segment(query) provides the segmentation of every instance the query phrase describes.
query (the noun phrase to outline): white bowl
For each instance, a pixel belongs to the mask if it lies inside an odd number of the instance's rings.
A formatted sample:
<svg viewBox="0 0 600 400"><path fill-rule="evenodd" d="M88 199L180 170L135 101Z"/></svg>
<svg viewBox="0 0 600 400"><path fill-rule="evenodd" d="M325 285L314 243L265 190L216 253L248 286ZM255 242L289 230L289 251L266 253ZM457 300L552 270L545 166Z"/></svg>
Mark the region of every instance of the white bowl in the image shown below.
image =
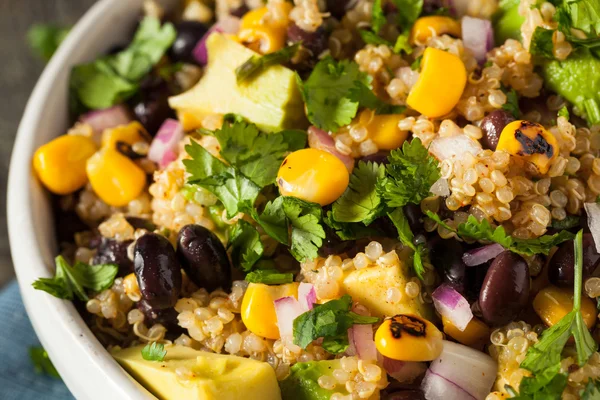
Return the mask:
<svg viewBox="0 0 600 400"><path fill-rule="evenodd" d="M114 45L125 44L141 14L143 0L101 0L92 7L73 29L45 69L30 98L18 131L10 165L8 189L8 223L12 257L26 309L37 335L69 389L77 399L125 400L150 399L154 397L129 376L113 359L94 336L76 310L72 303L55 298L44 292L32 289L31 283L41 277L51 277L54 272L54 257L58 251L53 231L53 219L48 195L32 174L32 157L36 148L68 130L68 81L71 68L76 64L92 60L103 54ZM164 5L175 1L163 0Z"/></svg>

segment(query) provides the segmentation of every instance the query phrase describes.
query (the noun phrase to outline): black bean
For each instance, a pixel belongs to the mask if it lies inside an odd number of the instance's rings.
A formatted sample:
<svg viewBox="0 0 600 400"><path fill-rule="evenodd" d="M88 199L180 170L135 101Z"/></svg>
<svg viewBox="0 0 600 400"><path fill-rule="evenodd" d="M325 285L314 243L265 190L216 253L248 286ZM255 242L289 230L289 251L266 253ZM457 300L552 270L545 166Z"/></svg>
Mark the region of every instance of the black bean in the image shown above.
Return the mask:
<svg viewBox="0 0 600 400"><path fill-rule="evenodd" d="M174 61L190 63L197 63L197 61L193 55L193 51L197 44L208 31L208 27L200 22L188 20L180 22L176 27L177 33L175 41L174 41L169 54Z"/></svg>
<svg viewBox="0 0 600 400"><path fill-rule="evenodd" d="M425 400L424 394L419 390L402 390L404 391L399 391L391 393L384 397L384 400Z"/></svg>
<svg viewBox="0 0 600 400"><path fill-rule="evenodd" d="M441 269L441 273L443 277L444 282L448 283L454 287L458 292L464 294L467 288L467 280L466 278L467 270L466 266L462 260L462 256L464 252L462 244L454 239L443 239L436 235L433 239L428 242L430 250L430 257L431 261L436 268Z"/></svg>
<svg viewBox="0 0 600 400"><path fill-rule="evenodd" d="M75 234L81 232L89 230L89 228L79 217L75 211L68 211L58 210L55 215L55 230L59 243L66 242L73 243Z"/></svg>
<svg viewBox="0 0 600 400"><path fill-rule="evenodd" d="M169 331L178 331L183 329L178 326L178 318L177 320L178 312L174 308L158 309L153 308L146 300L140 300L137 304L137 308L142 311L145 317L144 321L148 327L157 324L161 324Z"/></svg>
<svg viewBox="0 0 600 400"><path fill-rule="evenodd" d="M326 0L327 11L329 11L333 17L341 20L347 11L355 6L358 0Z"/></svg>
<svg viewBox="0 0 600 400"><path fill-rule="evenodd" d="M560 245L558 249L552 257L548 265L548 277L551 283L557 286L564 287L572 287L574 283L574 245L572 241L567 241ZM583 233L583 279L589 278L600 263L600 255L596 250L595 241L590 233Z"/></svg>
<svg viewBox="0 0 600 400"><path fill-rule="evenodd" d="M302 29L293 23L288 27L287 34L288 40L293 43L302 42L303 47L311 52L313 57L317 57L319 55L327 48L328 38L323 28L319 28L314 32L309 32Z"/></svg>
<svg viewBox="0 0 600 400"><path fill-rule="evenodd" d="M151 136L155 135L162 124L166 119L174 116L174 112L169 106L168 99L171 94L168 84L163 79L156 77L148 77L142 83L140 89L140 93L132 103L131 106L137 120L141 123Z"/></svg>
<svg viewBox="0 0 600 400"><path fill-rule="evenodd" d="M385 165L389 164L388 155L389 157L390 152L385 150L381 150L376 153L366 156L360 158L359 161L370 162L372 162Z"/></svg>
<svg viewBox="0 0 600 400"><path fill-rule="evenodd" d="M412 231L415 236L419 234L424 233L423 218L423 214L421 210L420 206L412 203L409 203L403 207L403 210L409 225Z"/></svg>
<svg viewBox="0 0 600 400"><path fill-rule="evenodd" d="M198 286L206 289L210 292L220 287L227 291L231 288L231 266L225 249L222 243L216 235L206 228L200 225L187 225L181 229L178 236L177 253L178 257L183 268L190 279Z"/></svg>
<svg viewBox="0 0 600 400"><path fill-rule="evenodd" d="M132 272L133 272L133 263L129 258L126 251L133 241L131 240L120 241L113 239L102 237L102 238L97 248L97 252L92 261L92 265L107 264L115 264L119 266L119 271L118 276L124 276Z"/></svg>
<svg viewBox="0 0 600 400"><path fill-rule="evenodd" d="M479 304L484 320L489 324L495 326L504 324L515 319L528 303L530 288L529 268L524 259L519 255L509 251L505 251L496 257L493 261L487 273L483 283L479 298Z"/></svg>
<svg viewBox="0 0 600 400"><path fill-rule="evenodd" d="M134 217L126 217L127 222L135 229L144 229L149 231L153 231L156 229L156 225L155 225L149 220L144 218Z"/></svg>
<svg viewBox="0 0 600 400"><path fill-rule="evenodd" d="M500 135L504 127L515 120L514 116L509 112L499 109L501 110L496 110L487 115L481 122L481 127L483 134L481 141L483 148L492 150L496 149Z"/></svg>
<svg viewBox="0 0 600 400"><path fill-rule="evenodd" d="M153 309L161 310L174 306L177 300L181 290L182 280L182 275L179 263L174 249L169 240L163 236L152 233L148 233L137 239L134 250L134 266L139 288L143 298Z"/></svg>

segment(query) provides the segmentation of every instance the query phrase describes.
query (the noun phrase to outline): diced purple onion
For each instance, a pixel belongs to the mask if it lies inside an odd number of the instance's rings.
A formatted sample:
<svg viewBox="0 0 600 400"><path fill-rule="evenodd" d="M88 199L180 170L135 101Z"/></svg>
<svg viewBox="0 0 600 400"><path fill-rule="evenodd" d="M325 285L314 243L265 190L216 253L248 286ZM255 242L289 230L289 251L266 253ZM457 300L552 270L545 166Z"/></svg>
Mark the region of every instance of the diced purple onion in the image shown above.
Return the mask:
<svg viewBox="0 0 600 400"><path fill-rule="evenodd" d="M367 361L377 361L378 353L374 341L373 328L371 324L365 325L354 324L348 331L349 344L351 343L359 359ZM364 310L366 309L360 306L353 306L352 311L360 315L365 314Z"/></svg>
<svg viewBox="0 0 600 400"><path fill-rule="evenodd" d="M163 168L176 159L178 155L178 149L180 141L184 138L185 134L182 126L178 121L171 119L167 119L162 125L151 143L148 154L148 159L157 163Z"/></svg>
<svg viewBox="0 0 600 400"><path fill-rule="evenodd" d="M293 335L293 321L304 312L298 301L293 296L289 296L278 299L274 301L275 309L280 335L282 337L289 337Z"/></svg>
<svg viewBox="0 0 600 400"><path fill-rule="evenodd" d="M496 243L497 244L492 244L481 247L468 251L463 254L462 259L466 266L477 266L483 264L488 261L493 259L505 250L503 246Z"/></svg>
<svg viewBox="0 0 600 400"><path fill-rule="evenodd" d="M494 40L493 29L491 21L486 19L476 18L465 16L462 19L462 37L464 46L472 51L479 64L485 63L487 52L493 48L494 44Z"/></svg>
<svg viewBox="0 0 600 400"><path fill-rule="evenodd" d="M95 136L100 136L104 130L127 124L131 122L132 120L130 113L124 105L116 105L109 108L87 112L80 117L80 121L90 125L94 132Z"/></svg>
<svg viewBox="0 0 600 400"><path fill-rule="evenodd" d="M421 386L427 400L484 400L489 393L496 377L497 369L497 364L490 356L466 346L444 340L444 345L442 353L436 360L432 361Z"/></svg>
<svg viewBox="0 0 600 400"><path fill-rule="evenodd" d="M390 376L399 382L404 383L411 383L426 372L428 366L423 362L412 362L396 360L383 356L383 367Z"/></svg>
<svg viewBox="0 0 600 400"><path fill-rule="evenodd" d="M308 311L312 309L317 300L316 292L313 284L303 282L299 284L298 293L298 300L300 304L304 311Z"/></svg>
<svg viewBox="0 0 600 400"><path fill-rule="evenodd" d="M587 223L593 238L596 247L596 251L600 253L600 204L594 202L592 203L584 203L584 207L587 215Z"/></svg>
<svg viewBox="0 0 600 400"><path fill-rule="evenodd" d="M432 294L432 298L436 309L441 315L451 321L453 325L463 332L473 317L472 311L468 301L457 291L453 287L446 283L444 283L437 288Z"/></svg>
<svg viewBox="0 0 600 400"><path fill-rule="evenodd" d="M211 34L216 32L230 34L237 34L240 28L240 19L234 16L225 16L214 24L200 40L196 45L193 51L194 58L197 60L200 65L206 65L208 62L208 54L206 44L207 39Z"/></svg>
<svg viewBox="0 0 600 400"><path fill-rule="evenodd" d="M334 140L328 133L316 127L312 126L308 129L308 141L309 147L322 150L328 152L336 157L342 161L350 173L351 173L354 167L354 160L351 156L345 155L341 153L336 149Z"/></svg>

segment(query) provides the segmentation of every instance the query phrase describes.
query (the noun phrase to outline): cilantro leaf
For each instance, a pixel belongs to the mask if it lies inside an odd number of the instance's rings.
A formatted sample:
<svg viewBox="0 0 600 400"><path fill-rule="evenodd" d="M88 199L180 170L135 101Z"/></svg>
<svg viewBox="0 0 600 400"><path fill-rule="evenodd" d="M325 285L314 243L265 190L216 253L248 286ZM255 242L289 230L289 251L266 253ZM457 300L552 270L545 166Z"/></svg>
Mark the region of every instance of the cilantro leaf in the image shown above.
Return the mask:
<svg viewBox="0 0 600 400"><path fill-rule="evenodd" d="M396 7L398 11L397 16L397 22L404 30L409 29L418 18L421 14L423 9L423 0L392 0Z"/></svg>
<svg viewBox="0 0 600 400"><path fill-rule="evenodd" d="M263 56L252 56L235 70L237 82L239 84L248 80L261 73L271 66L276 65L283 64L291 60L296 55L301 43L297 43L281 49L272 53L267 54Z"/></svg>
<svg viewBox="0 0 600 400"><path fill-rule="evenodd" d="M581 0L573 1L565 0L561 6L563 12L566 12L570 18L570 27L581 30L589 36L596 36L600 35L600 2L593 0Z"/></svg>
<svg viewBox="0 0 600 400"><path fill-rule="evenodd" d="M40 57L46 61L49 61L52 56L66 37L70 30L70 28L57 26L46 24L35 24L27 31L27 40L30 48Z"/></svg>
<svg viewBox="0 0 600 400"><path fill-rule="evenodd" d="M415 59L411 64L410 68L414 71L419 71L421 67L421 64L423 56L421 55Z"/></svg>
<svg viewBox="0 0 600 400"><path fill-rule="evenodd" d="M141 351L142 357L144 360L151 361L163 361L167 353L167 352L164 348L164 344L155 342L147 344Z"/></svg>
<svg viewBox="0 0 600 400"><path fill-rule="evenodd" d="M293 273L283 273L275 269L260 269L251 272L246 275L245 280L251 283L261 283L269 285L278 285L283 284L292 283L294 278Z"/></svg>
<svg viewBox="0 0 600 400"><path fill-rule="evenodd" d="M409 33L410 32L406 31L404 33L400 34L397 38L393 48L394 53L399 54L404 51L407 55L412 54L413 50L412 46L410 44L409 37Z"/></svg>
<svg viewBox="0 0 600 400"><path fill-rule="evenodd" d="M237 122L229 123L225 122L222 127L213 133L221 146L220 154L228 163L236 168L245 176L251 180L259 187L264 187L275 182L280 165L288 152L298 150L305 147L307 136L305 132L297 130L282 131L277 133L265 133L260 131L256 125L243 122Z"/></svg>
<svg viewBox="0 0 600 400"><path fill-rule="evenodd" d="M568 121L570 117L570 115L567 106L565 105L558 111L557 116L560 117L565 117Z"/></svg>
<svg viewBox="0 0 600 400"><path fill-rule="evenodd" d="M39 346L35 347L29 347L29 355L34 367L34 369L37 374L44 374L50 376L54 378L61 378L58 372L54 366L47 353L43 347Z"/></svg>
<svg viewBox="0 0 600 400"><path fill-rule="evenodd" d="M325 233L320 223L321 217L321 209L320 205L313 203L309 203L293 197L284 197L283 203L283 209L289 221L291 228L291 234L290 241L291 243L290 252L297 260L302 261L313 259L318 256L318 250L322 244L322 240L325 239Z"/></svg>
<svg viewBox="0 0 600 400"><path fill-rule="evenodd" d="M597 380L589 379L588 382L585 387L581 394L581 400L595 400L600 399L600 380Z"/></svg>
<svg viewBox="0 0 600 400"><path fill-rule="evenodd" d="M413 258L413 266L416 274L422 281L425 270L423 264L423 260L426 250L424 244L415 245L414 240L414 236L407 219L401 207L388 214L398 232L398 237L402 244L408 247L414 251Z"/></svg>
<svg viewBox="0 0 600 400"><path fill-rule="evenodd" d="M251 212L260 189L256 184L232 167L227 165L212 155L197 142L193 141L184 148L191 158L183 161L187 172L191 175L187 182L191 184L196 184L208 190L217 196L226 208L228 217L232 218L239 212Z"/></svg>
<svg viewBox="0 0 600 400"><path fill-rule="evenodd" d="M387 114L399 114L405 111L406 107L389 104L379 99L373 92L368 85L361 81L356 81L354 86L350 91L349 98L364 107L374 110L376 115Z"/></svg>
<svg viewBox="0 0 600 400"><path fill-rule="evenodd" d="M382 233L370 226L365 226L362 222L358 223L345 223L334 220L332 211L328 211L324 221L327 226L332 229L341 240L355 240L367 237L376 236L381 236Z"/></svg>
<svg viewBox="0 0 600 400"><path fill-rule="evenodd" d="M333 216L334 220L341 222L362 222L367 226L382 213L383 206L380 195L377 191L377 182L385 176L385 166L371 162L366 163L361 160L350 178L350 182L348 187L341 197L333 203L332 208Z"/></svg>
<svg viewBox="0 0 600 400"><path fill-rule="evenodd" d="M103 57L90 63L75 66L71 72L70 87L78 102L91 109L103 109L125 101L139 90L139 82L163 56L175 39L176 33L174 26L170 23L161 24L157 18L146 17L141 22L133 40L127 48L116 54Z"/></svg>
<svg viewBox="0 0 600 400"><path fill-rule="evenodd" d="M279 242L285 245L289 245L289 233L287 217L283 205L284 197L280 196L266 204L262 214L258 216L257 212L254 212L253 217L261 226L265 231L268 234Z"/></svg>
<svg viewBox="0 0 600 400"><path fill-rule="evenodd" d="M373 2L372 11L371 28L375 34L379 34L380 31L387 21L384 13L382 7L382 0L376 0Z"/></svg>
<svg viewBox="0 0 600 400"><path fill-rule="evenodd" d="M307 109L308 117L311 123L321 129L328 131L337 131L339 127L350 123L358 111L358 102L351 100L348 96L356 81L361 81L367 84L368 80L367 74L361 73L357 64L348 60L336 61L330 56L320 61L315 67L305 83L298 78L300 89Z"/></svg>
<svg viewBox="0 0 600 400"><path fill-rule="evenodd" d="M366 44L381 45L386 45L392 48L394 44L375 33L367 30L362 29L358 31L362 39Z"/></svg>
<svg viewBox="0 0 600 400"><path fill-rule="evenodd" d="M348 346L348 339L347 332L350 327L355 324L373 324L378 322L380 318L361 316L350 311L352 304L352 299L349 295L345 295L339 299L332 300L324 304L317 305L311 310L298 316L293 323L293 331L294 343L304 349L315 340L319 338L325 338L324 342L327 343L327 351L337 354L346 350Z"/></svg>
<svg viewBox="0 0 600 400"><path fill-rule="evenodd" d="M552 228L559 230L569 229L574 228L581 225L581 220L579 216L568 215L562 220L552 220L551 225Z"/></svg>
<svg viewBox="0 0 600 400"><path fill-rule="evenodd" d="M554 59L553 49L554 47L552 39L553 33L554 35L554 30L546 29L539 26L537 26L532 36L529 50L532 55L538 55L550 59Z"/></svg>
<svg viewBox="0 0 600 400"><path fill-rule="evenodd" d="M249 272L257 261L262 257L264 250L258 231L251 224L244 220L240 219L233 227L230 236L228 247L231 251L231 257L234 265L245 272Z"/></svg>
<svg viewBox="0 0 600 400"><path fill-rule="evenodd" d="M401 149L393 150L388 157L389 163L386 167L387 177L380 181L378 188L379 192L390 208L401 207L409 203L419 204L425 198L429 195L431 186L440 178L440 173L438 167L438 162L434 157L430 156L427 150L422 144L419 138L414 138L411 142L405 141Z"/></svg>
<svg viewBox="0 0 600 400"><path fill-rule="evenodd" d="M514 117L518 119L520 117L521 113L519 106L519 99L517 94L514 89L509 90L503 87L502 89L505 94L507 98L507 102L502 106L502 109L511 113Z"/></svg>
<svg viewBox="0 0 600 400"><path fill-rule="evenodd" d="M409 33L405 32L399 35L393 43L386 39L372 32L367 30L361 29L359 33L362 39L366 44L381 45L385 45L392 48L393 52L397 54L404 52L407 54L411 54L413 51L409 41Z"/></svg>
<svg viewBox="0 0 600 400"><path fill-rule="evenodd" d="M74 266L70 266L63 256L57 256L55 259L56 269L54 278L40 278L31 285L36 289L45 291L55 297L68 300L73 300L74 296L83 301L89 300L85 290L87 289L98 292L106 289L112 285L119 269L117 265L113 264L89 265L78 261Z"/></svg>

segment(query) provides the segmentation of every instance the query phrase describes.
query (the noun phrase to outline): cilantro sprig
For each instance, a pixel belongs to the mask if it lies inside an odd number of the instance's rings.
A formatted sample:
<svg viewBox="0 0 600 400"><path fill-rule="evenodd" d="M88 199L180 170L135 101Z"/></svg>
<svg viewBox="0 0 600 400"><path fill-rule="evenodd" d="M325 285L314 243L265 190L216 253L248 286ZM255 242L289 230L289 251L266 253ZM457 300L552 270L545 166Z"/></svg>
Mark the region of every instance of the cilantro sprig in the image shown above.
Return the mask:
<svg viewBox="0 0 600 400"><path fill-rule="evenodd" d="M86 293L86 289L99 292L108 288L112 285L119 269L117 265L113 264L89 265L78 261L73 267L65 260L63 256L57 256L55 259L56 269L54 278L40 278L31 284L35 289L45 291L55 297L68 300L72 300L76 297L85 302L89 299Z"/></svg>
<svg viewBox="0 0 600 400"><path fill-rule="evenodd" d="M163 361L167 353L167 352L164 348L164 344L156 342L152 342L147 344L141 351L142 357L144 360L151 361Z"/></svg>
<svg viewBox="0 0 600 400"><path fill-rule="evenodd" d="M469 239L498 243L510 251L526 256L530 256L536 254L541 254L548 255L552 248L568 240L572 240L575 236L571 232L564 230L553 235L544 235L538 238L532 239L523 239L515 238L507 234L503 226L493 227L488 220L484 219L481 221L477 220L474 216L470 215L467 221L458 225L456 229L450 226L446 223L436 214L427 210L425 212L427 216L449 231L457 233L458 237Z"/></svg>
<svg viewBox="0 0 600 400"><path fill-rule="evenodd" d="M345 295L339 299L332 300L324 304L317 305L311 310L298 316L293 323L293 337L294 343L304 349L315 340L319 338L323 338L322 346L327 351L333 354L338 354L343 352L347 349L349 344L348 337L348 329L356 324L373 324L378 322L380 318L372 317L362 316L350 311L352 304L352 299L349 295Z"/></svg>
<svg viewBox="0 0 600 400"><path fill-rule="evenodd" d="M407 219L402 208L399 207L388 215L398 232L398 237L402 244L413 250L413 267L418 277L422 280L425 269L423 265L423 259L426 255L426 249L424 243L415 244L414 239L414 235L410 227Z"/></svg>
<svg viewBox="0 0 600 400"><path fill-rule="evenodd" d="M350 90L349 97L352 100L356 102L361 106L374 110L376 115L387 114L400 114L406 110L406 107L387 103L378 98L368 85L361 81L356 81L354 87Z"/></svg>
<svg viewBox="0 0 600 400"><path fill-rule="evenodd" d="M297 43L274 52L263 56L258 56L254 55L246 61L235 70L237 83L242 83L261 73L269 67L275 65L283 64L291 60L296 55L301 43Z"/></svg>
<svg viewBox="0 0 600 400"><path fill-rule="evenodd" d="M292 283L294 278L292 273L283 273L275 269L258 269L247 274L245 278L246 281L252 283L260 283L270 285L278 285L283 284Z"/></svg>
<svg viewBox="0 0 600 400"><path fill-rule="evenodd" d="M506 94L507 99L506 103L502 105L502 109L509 112L517 119L521 117L521 112L519 106L519 98L514 88L508 89L502 86L502 91Z"/></svg>
<svg viewBox="0 0 600 400"><path fill-rule="evenodd" d="M581 304L583 272L583 245L582 241L583 231L579 231L576 235L574 248L575 252L573 309L557 323L543 333L539 341L533 346L528 349L526 357L520 366L529 371L534 375L522 379L519 388L519 394L515 399L526 400L542 398L547 399L560 399L567 382L567 375L560 372L562 352L570 337L573 336L577 353L577 359L580 367L586 364L589 359L596 350L598 346L586 326L581 311ZM586 388L584 392L592 393L598 389L592 386Z"/></svg>

